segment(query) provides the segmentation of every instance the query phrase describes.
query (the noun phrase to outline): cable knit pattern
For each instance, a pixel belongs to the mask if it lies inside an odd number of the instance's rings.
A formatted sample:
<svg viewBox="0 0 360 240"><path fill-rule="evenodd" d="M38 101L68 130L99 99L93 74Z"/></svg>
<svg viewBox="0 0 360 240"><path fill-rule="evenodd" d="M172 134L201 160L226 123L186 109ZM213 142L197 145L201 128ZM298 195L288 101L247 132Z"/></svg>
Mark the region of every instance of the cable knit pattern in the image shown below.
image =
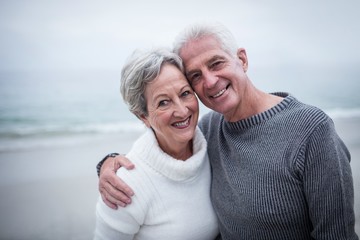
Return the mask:
<svg viewBox="0 0 360 240"><path fill-rule="evenodd" d="M207 144L199 128L197 127L193 141L193 147L194 155L185 161L174 159L161 150L152 131L148 129L135 143L127 156L136 166L135 170L128 171L122 167L117 174L134 190L135 195L132 199L132 204L118 210L113 210L107 207L100 198L97 205L97 224L95 234L95 239L137 239L156 240L167 239L178 240L195 239L204 240L215 239L218 233L217 220L210 199L210 187L211 179L210 166L207 155Z"/></svg>
<svg viewBox="0 0 360 240"><path fill-rule="evenodd" d="M199 124L208 142L208 151L213 173L211 193L212 201L219 220L219 228L223 239L270 240L303 240L312 239L341 240L358 239L354 231L353 192L353 185L350 164L350 155L345 145L336 133L332 120L323 112L317 108L302 103L284 93L275 94L284 97L282 102L270 109L252 117L236 122L226 122L221 114L212 112L204 116Z"/></svg>
<svg viewBox="0 0 360 240"><path fill-rule="evenodd" d="M185 161L175 159L164 152L160 149L154 135L151 130L147 129L147 134L143 135L140 139L136 141L133 147L134 151L131 151L128 155L129 159L141 159L150 167L155 171L164 176L172 180L177 181L185 181L190 179L198 174L198 171L201 166L205 162L206 148L207 147L206 142L200 130L197 128L198 133L194 135L193 144L193 150L195 154L190 158Z"/></svg>

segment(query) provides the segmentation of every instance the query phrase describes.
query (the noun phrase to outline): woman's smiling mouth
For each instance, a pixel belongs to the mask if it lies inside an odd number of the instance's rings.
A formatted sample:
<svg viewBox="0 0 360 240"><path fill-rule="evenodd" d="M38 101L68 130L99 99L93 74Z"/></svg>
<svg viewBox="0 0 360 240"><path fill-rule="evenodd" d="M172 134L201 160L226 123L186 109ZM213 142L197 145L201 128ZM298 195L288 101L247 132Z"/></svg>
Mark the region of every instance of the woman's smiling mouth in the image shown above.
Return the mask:
<svg viewBox="0 0 360 240"><path fill-rule="evenodd" d="M188 126L189 126L190 122L190 117L187 118L187 119L181 122L177 122L172 124L174 126L180 128L184 128Z"/></svg>

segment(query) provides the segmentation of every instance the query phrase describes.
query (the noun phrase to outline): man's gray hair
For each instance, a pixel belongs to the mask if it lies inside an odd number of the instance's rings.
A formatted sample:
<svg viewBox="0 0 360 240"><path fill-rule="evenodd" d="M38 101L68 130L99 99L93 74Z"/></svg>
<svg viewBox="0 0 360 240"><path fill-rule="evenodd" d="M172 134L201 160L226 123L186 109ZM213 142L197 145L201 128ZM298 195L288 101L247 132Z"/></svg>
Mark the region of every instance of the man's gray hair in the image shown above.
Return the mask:
<svg viewBox="0 0 360 240"><path fill-rule="evenodd" d="M178 68L183 73L183 67L182 62L179 56L166 48L152 49L154 50L144 51L136 50L128 59L121 71L121 80L120 91L122 96L130 111L138 117L142 115L148 116L147 105L145 94L146 85L154 80L159 76L161 68L165 63L171 64Z"/></svg>
<svg viewBox="0 0 360 240"><path fill-rule="evenodd" d="M224 26L220 24L216 23L208 24L210 23L199 23L188 26L184 29L175 39L173 46L173 51L179 55L182 48L189 42L193 40L201 39L201 38L209 36L213 37L218 40L223 50L232 55L236 54L238 49L238 45L234 37L230 31Z"/></svg>

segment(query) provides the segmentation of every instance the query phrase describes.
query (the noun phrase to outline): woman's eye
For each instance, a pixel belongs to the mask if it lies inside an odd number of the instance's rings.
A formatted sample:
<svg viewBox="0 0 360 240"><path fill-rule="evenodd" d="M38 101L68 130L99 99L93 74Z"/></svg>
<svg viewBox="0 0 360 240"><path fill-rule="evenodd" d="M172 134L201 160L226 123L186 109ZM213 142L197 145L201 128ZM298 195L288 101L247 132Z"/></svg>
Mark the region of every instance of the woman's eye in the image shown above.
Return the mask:
<svg viewBox="0 0 360 240"><path fill-rule="evenodd" d="M190 93L190 91L185 91L180 95L184 97L189 95Z"/></svg>
<svg viewBox="0 0 360 240"><path fill-rule="evenodd" d="M161 100L158 105L159 107L166 106L168 105L169 101L167 100Z"/></svg>

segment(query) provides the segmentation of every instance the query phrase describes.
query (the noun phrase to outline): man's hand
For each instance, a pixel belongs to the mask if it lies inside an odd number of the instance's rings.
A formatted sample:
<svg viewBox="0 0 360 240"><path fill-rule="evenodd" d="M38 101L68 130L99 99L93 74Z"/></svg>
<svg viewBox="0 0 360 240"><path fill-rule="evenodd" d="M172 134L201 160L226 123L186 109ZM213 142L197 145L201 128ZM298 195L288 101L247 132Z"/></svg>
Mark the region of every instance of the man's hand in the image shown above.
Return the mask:
<svg viewBox="0 0 360 240"><path fill-rule="evenodd" d="M134 194L131 188L116 175L116 171L121 167L124 167L129 170L134 168L134 165L125 157L120 155L113 158L108 158L103 164L100 171L99 184L99 190L102 198L106 205L113 209L117 209L117 206L121 206L124 207L131 202L131 198Z"/></svg>

